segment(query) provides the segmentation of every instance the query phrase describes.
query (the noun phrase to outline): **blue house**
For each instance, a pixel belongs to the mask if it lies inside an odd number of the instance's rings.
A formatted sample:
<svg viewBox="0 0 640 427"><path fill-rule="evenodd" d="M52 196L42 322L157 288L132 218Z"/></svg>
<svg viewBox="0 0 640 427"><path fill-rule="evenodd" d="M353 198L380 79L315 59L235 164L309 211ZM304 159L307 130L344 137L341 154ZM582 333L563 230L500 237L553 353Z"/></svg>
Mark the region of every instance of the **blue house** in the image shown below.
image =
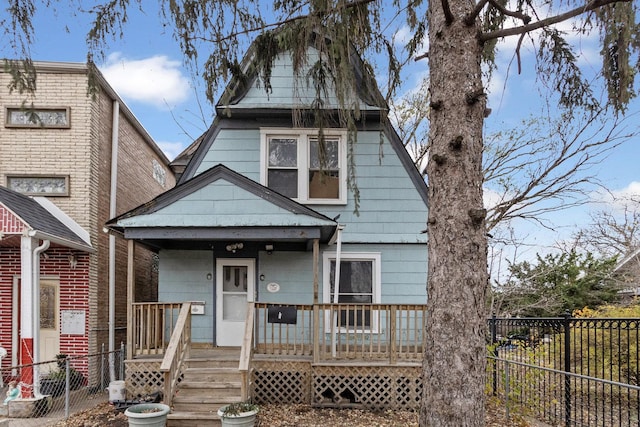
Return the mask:
<svg viewBox="0 0 640 427"><path fill-rule="evenodd" d="M303 124L313 116L314 91L304 78L294 76L291 57L285 51L273 63L270 93L254 74L245 86L232 81L217 105L217 118L193 151L177 185L154 200L109 221L108 227L129 241L130 257L138 244L158 252L159 284L157 302L132 301L136 284L129 277L128 377L145 378L126 387L134 394L151 391L143 388L160 371L166 399L175 404L176 373L189 357L205 349L243 349L235 358L235 370L243 370L242 395L258 401L286 400L335 405L367 401L343 375L339 363L360 361L359 369L372 369L372 361L406 370L395 377L417 379L420 362L427 275L427 187L385 114L387 107L376 87L367 78L355 96L359 113L355 134L339 124L337 100L332 96L324 100L325 113L338 124L321 129ZM405 394L403 405L418 404L419 385ZM320 58L317 51L309 45L309 65ZM372 406L389 406L382 397L375 397ZM272 384L276 378L289 384L276 390ZM333 373L314 373L314 369L338 369ZM375 374L376 381L388 381L389 375ZM363 74L357 59L352 59L354 69ZM248 70L252 57L249 53L244 63Z"/></svg>

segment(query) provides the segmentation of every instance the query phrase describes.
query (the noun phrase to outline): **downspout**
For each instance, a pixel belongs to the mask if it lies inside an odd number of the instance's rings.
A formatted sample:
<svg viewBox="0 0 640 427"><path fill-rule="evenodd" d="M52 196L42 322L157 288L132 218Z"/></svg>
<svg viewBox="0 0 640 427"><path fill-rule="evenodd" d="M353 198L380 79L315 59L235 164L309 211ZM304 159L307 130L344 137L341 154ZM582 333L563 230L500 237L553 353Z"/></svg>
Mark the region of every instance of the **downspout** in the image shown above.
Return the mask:
<svg viewBox="0 0 640 427"><path fill-rule="evenodd" d="M50 247L50 240L44 240L42 244L33 250L32 267L32 275L33 293L34 297L32 302L33 304L33 315L34 319L33 326L33 360L34 364L33 369L33 387L35 397L40 397L39 386L39 368L40 356L39 352L40 342L40 254L45 251Z"/></svg>
<svg viewBox="0 0 640 427"><path fill-rule="evenodd" d="M109 366L110 382L116 381L114 356L115 346L115 281L116 277L115 258L115 236L109 233L109 255L108 266L109 288L109 340L108 344L109 350ZM113 219L116 215L117 187L119 131L119 103L117 100L113 102L112 137L111 170L110 195L110 202L109 217Z"/></svg>
<svg viewBox="0 0 640 427"><path fill-rule="evenodd" d="M338 304L339 298L340 274L341 257L342 235L342 230L344 229L344 225L339 224L337 228L336 255L336 261L334 280L334 289L333 304ZM334 308L334 324L332 338L332 357L336 358L336 343L337 325L337 321L338 311Z"/></svg>

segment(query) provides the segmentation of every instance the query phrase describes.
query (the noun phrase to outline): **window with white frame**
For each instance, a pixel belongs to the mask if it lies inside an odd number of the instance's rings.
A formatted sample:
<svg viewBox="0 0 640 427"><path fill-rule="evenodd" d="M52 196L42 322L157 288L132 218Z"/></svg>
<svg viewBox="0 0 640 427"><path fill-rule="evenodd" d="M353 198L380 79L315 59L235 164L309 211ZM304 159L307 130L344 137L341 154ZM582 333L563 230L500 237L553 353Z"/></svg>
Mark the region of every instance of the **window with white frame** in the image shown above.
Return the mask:
<svg viewBox="0 0 640 427"><path fill-rule="evenodd" d="M278 129L261 129L262 166L261 171L261 182L266 186L288 197L307 204L346 204L346 135L344 131L331 132L327 131L321 142L318 137L318 131L311 129L288 130Z"/></svg>
<svg viewBox="0 0 640 427"><path fill-rule="evenodd" d="M355 253L349 252L341 253L340 260L340 268L338 294L335 294L336 268L336 253L325 253L323 255L323 294L325 303L332 303L337 300L341 304L353 304L353 307L340 310L339 315L334 321L338 323L338 327L342 330L355 330L359 331L368 330L377 331L377 318L373 315L373 310L367 309L366 305L379 303L381 292L381 258L379 253Z"/></svg>

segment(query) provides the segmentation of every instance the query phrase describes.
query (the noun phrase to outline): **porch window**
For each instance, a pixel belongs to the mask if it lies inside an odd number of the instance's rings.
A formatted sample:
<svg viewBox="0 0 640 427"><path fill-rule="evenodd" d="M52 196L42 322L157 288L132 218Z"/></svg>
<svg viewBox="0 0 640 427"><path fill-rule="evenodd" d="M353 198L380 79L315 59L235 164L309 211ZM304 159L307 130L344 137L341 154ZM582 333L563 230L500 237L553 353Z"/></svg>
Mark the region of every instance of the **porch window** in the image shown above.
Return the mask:
<svg viewBox="0 0 640 427"><path fill-rule="evenodd" d="M321 142L318 138L316 130L300 129L302 130L262 129L262 152L263 164L261 176L261 182L268 187L288 197L307 204L346 204L346 150L344 146L346 139L344 132L328 132Z"/></svg>
<svg viewBox="0 0 640 427"><path fill-rule="evenodd" d="M380 253L341 253L339 289L337 299L338 303L349 304L354 304L354 308L340 310L339 319L335 319L342 329L353 331L377 330L377 319L372 316L372 310L365 308L368 304L380 303ZM325 253L323 262L324 280L324 301L331 304L335 299L335 282L336 260L335 253Z"/></svg>

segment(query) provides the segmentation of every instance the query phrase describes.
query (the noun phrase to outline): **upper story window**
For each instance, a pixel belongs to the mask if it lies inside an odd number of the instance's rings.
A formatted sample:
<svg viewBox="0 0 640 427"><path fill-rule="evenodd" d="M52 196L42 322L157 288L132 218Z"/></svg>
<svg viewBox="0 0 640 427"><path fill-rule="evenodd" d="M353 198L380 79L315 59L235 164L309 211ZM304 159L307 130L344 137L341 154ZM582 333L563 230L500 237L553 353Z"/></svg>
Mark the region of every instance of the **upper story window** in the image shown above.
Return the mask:
<svg viewBox="0 0 640 427"><path fill-rule="evenodd" d="M70 112L69 108L27 108L11 107L6 109L6 127L42 128L70 128Z"/></svg>
<svg viewBox="0 0 640 427"><path fill-rule="evenodd" d="M41 196L69 196L69 176L55 176L33 175L8 175L6 178L8 188L15 191L26 195Z"/></svg>
<svg viewBox="0 0 640 427"><path fill-rule="evenodd" d="M294 130L272 129L261 129L261 138L262 164L261 171L261 182L266 186L288 197L307 204L346 204L346 133L342 131L333 132L327 131L322 144L318 138L316 130L298 129Z"/></svg>

